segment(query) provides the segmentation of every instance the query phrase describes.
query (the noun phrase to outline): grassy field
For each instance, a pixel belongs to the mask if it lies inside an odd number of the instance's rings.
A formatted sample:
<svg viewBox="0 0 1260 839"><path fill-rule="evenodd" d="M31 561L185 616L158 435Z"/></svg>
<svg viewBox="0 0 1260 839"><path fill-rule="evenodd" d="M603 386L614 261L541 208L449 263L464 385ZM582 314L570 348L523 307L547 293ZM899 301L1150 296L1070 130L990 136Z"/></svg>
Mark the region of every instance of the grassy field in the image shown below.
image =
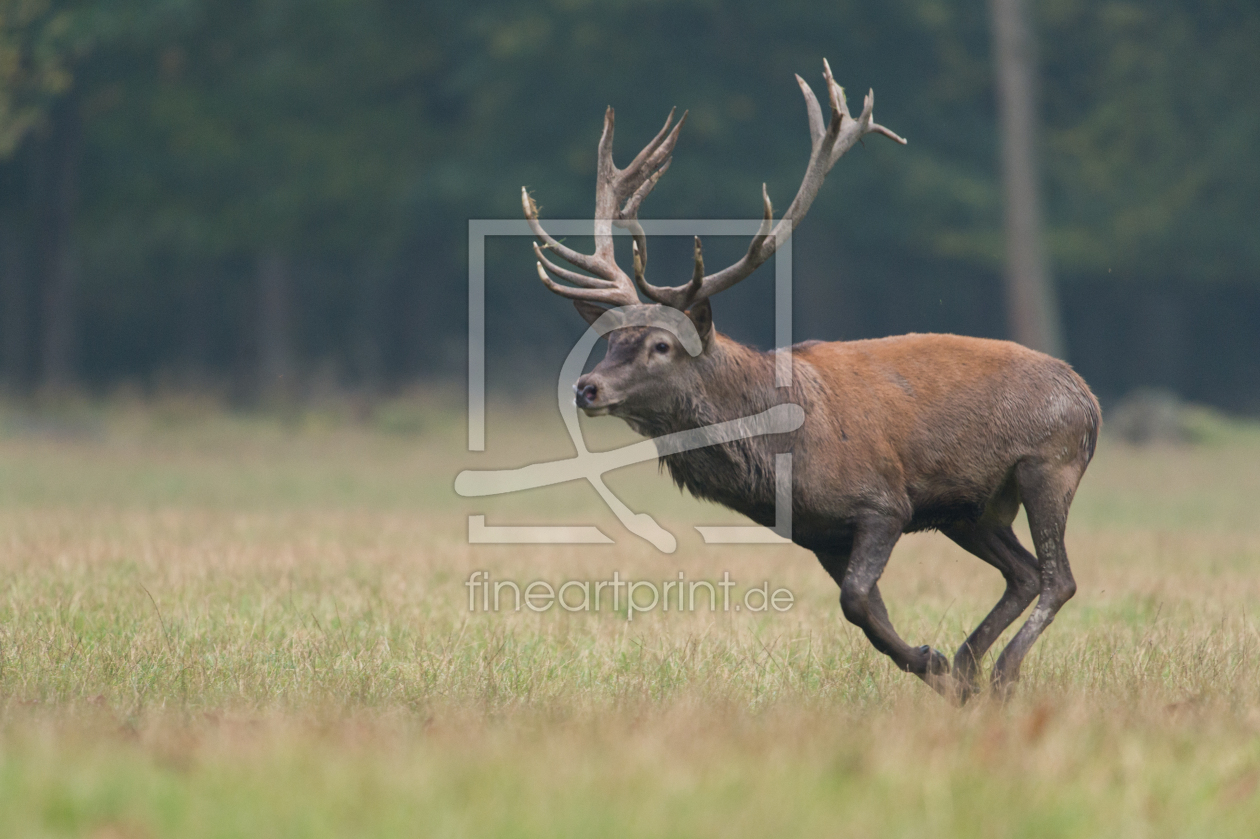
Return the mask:
<svg viewBox="0 0 1260 839"><path fill-rule="evenodd" d="M587 485L572 484L508 497L461 499L450 489L456 472L571 454L553 409L507 404L491 407L486 454L465 453L462 417L440 400L398 402L355 424L331 412L251 419L173 400L34 413L0 411L0 837L521 836L645 836L1062 837L1255 836L1260 817L1260 431L1205 419L1204 442L1193 447L1132 449L1105 437L1072 511L1068 544L1080 591L1030 655L1015 699L1002 706L984 697L957 711L877 654L839 612L836 589L810 554L790 546L704 546L692 525L737 523L732 515L684 497L648 463L609 477L631 508L650 512L680 539L677 553L665 556L623 530ZM475 570L513 582L622 579L736 581L735 602L763 582L794 594L787 611L660 611L470 611L466 582ZM904 538L882 585L894 621L908 641L953 650L1001 593L999 575L936 534ZM618 542L607 546L469 546L466 531L470 512L494 524L596 524ZM632 439L616 421L591 421L591 438L609 446Z"/></svg>

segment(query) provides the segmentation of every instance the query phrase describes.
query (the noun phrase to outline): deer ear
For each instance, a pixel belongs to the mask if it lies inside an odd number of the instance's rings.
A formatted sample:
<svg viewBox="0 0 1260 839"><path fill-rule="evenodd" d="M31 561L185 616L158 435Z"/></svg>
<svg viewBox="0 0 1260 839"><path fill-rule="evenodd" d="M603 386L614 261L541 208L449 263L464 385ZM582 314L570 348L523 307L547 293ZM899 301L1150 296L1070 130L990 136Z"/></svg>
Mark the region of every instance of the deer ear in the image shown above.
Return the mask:
<svg viewBox="0 0 1260 839"><path fill-rule="evenodd" d="M588 301L576 299L573 302L578 312L589 325L593 325L608 309L597 305Z"/></svg>
<svg viewBox="0 0 1260 839"><path fill-rule="evenodd" d="M712 313L709 299L705 298L691 307L686 313L696 329L703 343L707 345L712 337L713 325Z"/></svg>

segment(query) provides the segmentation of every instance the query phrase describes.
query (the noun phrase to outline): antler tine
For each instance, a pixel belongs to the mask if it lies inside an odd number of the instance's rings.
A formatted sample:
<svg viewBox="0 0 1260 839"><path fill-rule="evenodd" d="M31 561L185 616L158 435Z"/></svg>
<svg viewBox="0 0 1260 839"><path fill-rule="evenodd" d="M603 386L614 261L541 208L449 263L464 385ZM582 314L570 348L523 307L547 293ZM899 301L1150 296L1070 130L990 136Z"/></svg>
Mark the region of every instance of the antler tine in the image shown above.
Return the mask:
<svg viewBox="0 0 1260 839"><path fill-rule="evenodd" d="M522 204L526 218L534 235L547 246L573 265L597 275L605 279L612 280L607 274L607 265L595 257L575 251L562 244L549 235L542 227L538 219L538 213L537 206L525 187L522 187Z"/></svg>
<svg viewBox="0 0 1260 839"><path fill-rule="evenodd" d="M575 251L560 243L548 234L539 222L537 206L523 186L522 191L522 206L532 231L544 246L575 266L596 275L589 277L560 267L545 258L538 244L534 244L539 277L551 291L571 299L605 303L614 306L632 305L640 302L633 284L611 259L603 259L598 252L592 256ZM574 286L567 286L556 282L547 274L548 269Z"/></svg>
<svg viewBox="0 0 1260 839"><path fill-rule="evenodd" d="M877 133L889 138L902 145L906 145L909 141L884 126L873 122L872 116L873 114L874 96L873 89L869 89L865 98L863 111L860 118L866 122L867 128L867 133Z"/></svg>
<svg viewBox="0 0 1260 839"><path fill-rule="evenodd" d="M637 194L645 184L650 183L654 186L655 182L668 166L673 150L676 145L681 129L685 123L689 112L685 112L678 122L668 134L658 144L655 140L644 151L649 153L645 157L642 151L630 166L620 172L621 178L620 189L622 198L633 193ZM650 185L643 195L652 190Z"/></svg>
<svg viewBox="0 0 1260 839"><path fill-rule="evenodd" d="M660 145L670 131L671 124L677 108L673 107L669 113L662 128L654 137L639 153L623 171L627 173L636 172L643 163ZM674 129L674 141L676 142L678 130L686 117L685 112L683 118Z"/></svg>
<svg viewBox="0 0 1260 839"><path fill-rule="evenodd" d="M637 239L633 243L635 262L635 283L645 295L656 302L682 310L687 308L697 297L704 279L704 269L702 245L700 237L696 236L694 240L694 266L692 280L682 287L658 287L647 283L644 274L645 261Z"/></svg>
<svg viewBox="0 0 1260 839"><path fill-rule="evenodd" d="M638 187L626 202L619 213L619 217L615 223L622 227L629 227L632 220L637 224L637 215L639 207L644 199L653 189L662 176L668 169L673 159L669 157Z"/></svg>
<svg viewBox="0 0 1260 839"><path fill-rule="evenodd" d="M539 277L548 289L564 297L571 299L602 303L614 306L632 305L638 302L637 296L632 299L626 299L623 293L624 289L618 287L608 288L584 288L560 285L549 277L542 261L538 261L536 266ZM633 288L629 291L633 295Z"/></svg>
<svg viewBox="0 0 1260 839"><path fill-rule="evenodd" d="M810 129L812 150L816 151L826 132L819 103L812 89L800 75L796 73L795 78L805 98Z"/></svg>
<svg viewBox="0 0 1260 839"><path fill-rule="evenodd" d="M632 238L632 251L635 262L636 280L636 285L642 287L640 281L646 265L647 257L647 242L645 233L637 218L618 223L619 225L630 230Z"/></svg>
<svg viewBox="0 0 1260 839"><path fill-rule="evenodd" d="M653 301L684 311L698 300L712 295L722 288L709 290L719 282L725 282L729 273L753 260L758 259L762 248L770 237L778 235L778 229L773 227L773 207L764 182L762 189L763 205L763 220L744 257L738 262L722 271L706 276L704 270L701 240L695 237L694 266L693 277L687 285L675 287L660 287L648 284L640 271L636 272L635 281L640 290ZM761 257L753 268L762 263L766 257ZM771 254L777 245L771 246ZM733 285L738 279L728 282Z"/></svg>
<svg viewBox="0 0 1260 839"><path fill-rule="evenodd" d="M853 119L849 111L844 90L834 79L828 60L824 58L824 78L827 86L830 103L833 113L833 118Z"/></svg>
<svg viewBox="0 0 1260 839"><path fill-rule="evenodd" d="M616 284L610 281L574 272L557 265L546 258L541 248L536 242L533 247L537 260L551 273L579 287L597 289L614 287Z"/></svg>
<svg viewBox="0 0 1260 839"><path fill-rule="evenodd" d="M758 232L754 237L749 249L749 253L754 253L760 249L772 233L773 209L772 203L769 197L766 185L763 181L762 189L763 207L763 219Z"/></svg>
<svg viewBox="0 0 1260 839"><path fill-rule="evenodd" d="M811 153L808 165L797 193L778 224L772 226L772 205L763 183L763 221L744 256L735 263L696 282L695 278L685 286L655 287L636 277L636 283L643 292L658 302L681 309L730 287L747 277L774 254L780 244L788 239L795 227L805 216L817 195L823 181L835 162L867 133L877 133L903 144L907 141L885 127L873 122L873 91L867 94L861 115L855 119L849 111L843 88L835 82L828 62L824 60L824 79L827 86L831 117L825 127L820 105L812 89L800 76L796 77L805 99L811 138Z"/></svg>
<svg viewBox="0 0 1260 839"><path fill-rule="evenodd" d="M699 236L694 236L694 263L693 276L691 282L688 286L688 297L692 296L700 290L705 275L704 270L703 252L701 240Z"/></svg>

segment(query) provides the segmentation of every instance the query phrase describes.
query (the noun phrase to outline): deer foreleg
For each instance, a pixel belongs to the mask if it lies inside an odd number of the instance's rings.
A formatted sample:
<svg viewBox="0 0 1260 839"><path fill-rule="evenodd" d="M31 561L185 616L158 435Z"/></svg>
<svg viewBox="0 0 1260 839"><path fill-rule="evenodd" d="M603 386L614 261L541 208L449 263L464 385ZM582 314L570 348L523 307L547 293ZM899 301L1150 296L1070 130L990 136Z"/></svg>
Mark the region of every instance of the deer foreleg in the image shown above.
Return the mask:
<svg viewBox="0 0 1260 839"><path fill-rule="evenodd" d="M902 523L891 517L862 523L856 531L852 551L841 585L841 607L847 619L863 630L875 648L891 658L898 668L917 676L943 695L955 699L959 695L950 673L949 661L944 655L928 646L911 647L898 634L891 623L877 585L902 529Z"/></svg>

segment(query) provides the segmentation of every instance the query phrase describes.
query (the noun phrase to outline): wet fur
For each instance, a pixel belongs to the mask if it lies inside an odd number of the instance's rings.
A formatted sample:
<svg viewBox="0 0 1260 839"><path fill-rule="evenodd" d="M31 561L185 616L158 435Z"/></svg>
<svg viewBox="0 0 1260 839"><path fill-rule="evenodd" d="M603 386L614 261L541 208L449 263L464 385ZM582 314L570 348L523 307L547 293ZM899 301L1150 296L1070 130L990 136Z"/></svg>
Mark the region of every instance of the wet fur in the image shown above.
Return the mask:
<svg viewBox="0 0 1260 839"><path fill-rule="evenodd" d="M1093 454L1101 419L1098 404L1083 381L1066 364L1012 343L947 335L912 335L858 342L806 342L793 348L793 386L774 388L774 357L717 335L712 349L699 358L701 389L680 391L672 401L656 404L652 413L623 417L641 435L653 437L757 414L776 404L795 403L806 409L806 425L792 434L754 437L661 458L675 483L697 497L721 503L769 526L774 520L774 454L794 453L794 516L799 544L814 550L838 547L848 535L831 536L845 520L867 507L906 514L906 532L946 527L960 520L978 521L994 498L1010 490L1015 462L1030 457L1076 460L1083 469ZM634 339L618 343L617 352L628 355L636 349Z"/></svg>
<svg viewBox="0 0 1260 839"><path fill-rule="evenodd" d="M612 409L640 433L652 437L753 415L787 401L804 407L806 421L796 432L748 438L661 458L675 482L694 495L730 507L769 527L774 521L774 454L793 454L793 542L814 551L841 588L844 612L898 666L921 677L939 691L962 701L974 690L979 658L1006 626L1040 595L1031 617L999 658L993 683L1005 687L1016 681L1023 655L1075 590L1062 540L1068 509L1078 483L1094 453L1101 421L1100 406L1084 382L1066 363L1010 342L948 335L916 334L854 342L808 342L794 347L792 386L776 389L774 358L712 332L706 336L706 351L677 369L656 371L654 398ZM953 669L935 649L908 647L890 625L876 583L900 533L936 528L1002 572L1008 591L955 656ZM649 330L613 336L602 368L631 385L647 374L634 365ZM1037 557L1021 547L1009 528L1021 503L1028 509Z"/></svg>

